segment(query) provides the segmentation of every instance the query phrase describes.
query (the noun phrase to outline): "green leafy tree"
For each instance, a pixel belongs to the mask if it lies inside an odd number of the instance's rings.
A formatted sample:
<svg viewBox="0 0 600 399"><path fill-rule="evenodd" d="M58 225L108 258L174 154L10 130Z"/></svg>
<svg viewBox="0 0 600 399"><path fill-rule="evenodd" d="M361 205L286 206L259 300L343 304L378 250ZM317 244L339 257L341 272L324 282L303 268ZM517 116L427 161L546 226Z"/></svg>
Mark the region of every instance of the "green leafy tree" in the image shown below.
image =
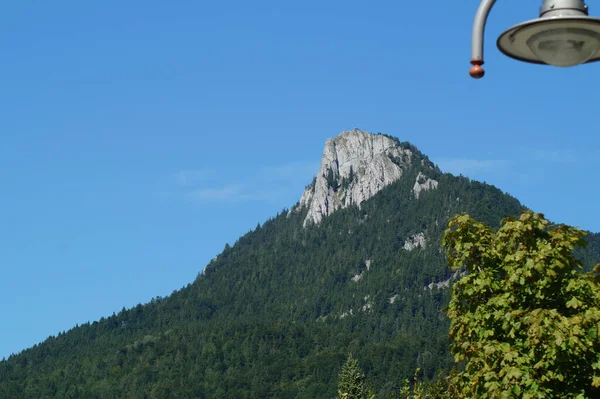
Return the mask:
<svg viewBox="0 0 600 399"><path fill-rule="evenodd" d="M400 390L399 397L401 399L425 399L427 398L423 382L419 381L419 375L421 369L417 368L414 375L412 384L408 379L405 380Z"/></svg>
<svg viewBox="0 0 600 399"><path fill-rule="evenodd" d="M444 376L440 370L437 375L435 379L429 383L426 390L427 394L426 399L455 399L459 397L456 386L454 382L457 371L453 368L448 374Z"/></svg>
<svg viewBox="0 0 600 399"><path fill-rule="evenodd" d="M365 376L361 369L357 360L350 353L347 360L344 364L339 375L338 392L338 399L369 399L369 391L367 385Z"/></svg>
<svg viewBox="0 0 600 399"><path fill-rule="evenodd" d="M435 378L435 379L428 382L420 380L421 369L417 368L414 375L412 382L407 379L405 379L398 393L395 397L399 399L456 399L458 396L453 380L453 379L457 372L453 369L448 375L444 376L440 370Z"/></svg>
<svg viewBox="0 0 600 399"><path fill-rule="evenodd" d="M466 275L453 286L451 300L447 310L451 320L450 337L453 341L451 348L457 362L465 362L465 368L453 378L463 398L600 398L600 309L599 264L592 273L581 273L582 264L573 256L574 247L585 245L584 232L565 225L553 226L540 214L526 211L518 218L506 218L497 232L464 214L449 220L443 239L450 266L456 270L466 270Z"/></svg>

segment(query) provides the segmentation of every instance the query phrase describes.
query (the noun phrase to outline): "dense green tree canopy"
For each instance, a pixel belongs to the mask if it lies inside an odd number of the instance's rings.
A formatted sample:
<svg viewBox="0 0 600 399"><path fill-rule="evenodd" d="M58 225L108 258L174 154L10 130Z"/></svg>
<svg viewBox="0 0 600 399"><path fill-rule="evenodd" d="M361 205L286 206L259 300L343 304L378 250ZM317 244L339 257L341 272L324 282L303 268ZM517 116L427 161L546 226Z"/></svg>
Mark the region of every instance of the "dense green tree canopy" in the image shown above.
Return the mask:
<svg viewBox="0 0 600 399"><path fill-rule="evenodd" d="M456 361L465 362L465 369L454 378L464 398L476 399L481 398L598 398L600 394L600 289L597 273L581 273L582 263L573 256L575 246L585 246L584 232L564 225L552 226L542 215L527 211L518 218L507 218L497 231L465 214L450 219L443 239L450 265L453 269L466 272L465 276L453 286L448 315L451 320L450 335L453 340L452 349Z"/></svg>

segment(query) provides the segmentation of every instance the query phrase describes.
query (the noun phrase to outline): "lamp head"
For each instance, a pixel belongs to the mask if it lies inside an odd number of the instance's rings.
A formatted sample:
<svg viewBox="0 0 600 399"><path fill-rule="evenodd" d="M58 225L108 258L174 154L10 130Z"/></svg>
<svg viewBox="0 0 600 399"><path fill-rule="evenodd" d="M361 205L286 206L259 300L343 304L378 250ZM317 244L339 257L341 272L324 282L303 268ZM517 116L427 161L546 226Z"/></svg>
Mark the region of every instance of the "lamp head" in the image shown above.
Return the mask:
<svg viewBox="0 0 600 399"><path fill-rule="evenodd" d="M547 64L562 67L568 67L591 62L600 61L600 18L593 18L588 16L588 9L582 0L545 0L540 10L540 18L522 23L512 27L499 36L497 43L499 50L509 57L526 62L540 64Z"/></svg>

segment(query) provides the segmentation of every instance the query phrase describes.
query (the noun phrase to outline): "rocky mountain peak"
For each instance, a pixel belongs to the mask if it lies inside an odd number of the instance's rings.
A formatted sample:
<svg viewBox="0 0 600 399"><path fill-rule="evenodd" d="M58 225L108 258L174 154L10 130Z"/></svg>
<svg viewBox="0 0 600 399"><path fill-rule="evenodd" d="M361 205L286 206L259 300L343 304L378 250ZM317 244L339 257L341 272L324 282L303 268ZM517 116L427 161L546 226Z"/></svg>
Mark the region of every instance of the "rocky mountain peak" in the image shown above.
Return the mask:
<svg viewBox="0 0 600 399"><path fill-rule="evenodd" d="M318 224L322 218L331 214L337 210L352 205L358 205L370 198L386 186L396 181L403 175L404 171L411 167L415 154L408 148L404 148L398 140L382 134L373 134L356 129L345 131L334 138L327 140L324 149L320 169L314 181L305 190L296 209L308 208L308 212L304 222L305 226L311 223Z"/></svg>

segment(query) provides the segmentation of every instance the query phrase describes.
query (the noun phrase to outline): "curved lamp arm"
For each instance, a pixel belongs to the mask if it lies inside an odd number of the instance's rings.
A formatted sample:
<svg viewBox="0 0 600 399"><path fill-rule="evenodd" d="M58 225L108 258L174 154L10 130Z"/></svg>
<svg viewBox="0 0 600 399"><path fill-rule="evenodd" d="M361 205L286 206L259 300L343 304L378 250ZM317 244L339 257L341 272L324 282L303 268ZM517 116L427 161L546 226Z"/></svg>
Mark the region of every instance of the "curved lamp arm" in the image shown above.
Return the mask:
<svg viewBox="0 0 600 399"><path fill-rule="evenodd" d="M482 0L475 17L472 34L472 39L471 62L473 66L470 70L471 77L478 79L484 77L484 69L480 66L484 64L483 55L485 26L490 12L496 1L497 0Z"/></svg>

